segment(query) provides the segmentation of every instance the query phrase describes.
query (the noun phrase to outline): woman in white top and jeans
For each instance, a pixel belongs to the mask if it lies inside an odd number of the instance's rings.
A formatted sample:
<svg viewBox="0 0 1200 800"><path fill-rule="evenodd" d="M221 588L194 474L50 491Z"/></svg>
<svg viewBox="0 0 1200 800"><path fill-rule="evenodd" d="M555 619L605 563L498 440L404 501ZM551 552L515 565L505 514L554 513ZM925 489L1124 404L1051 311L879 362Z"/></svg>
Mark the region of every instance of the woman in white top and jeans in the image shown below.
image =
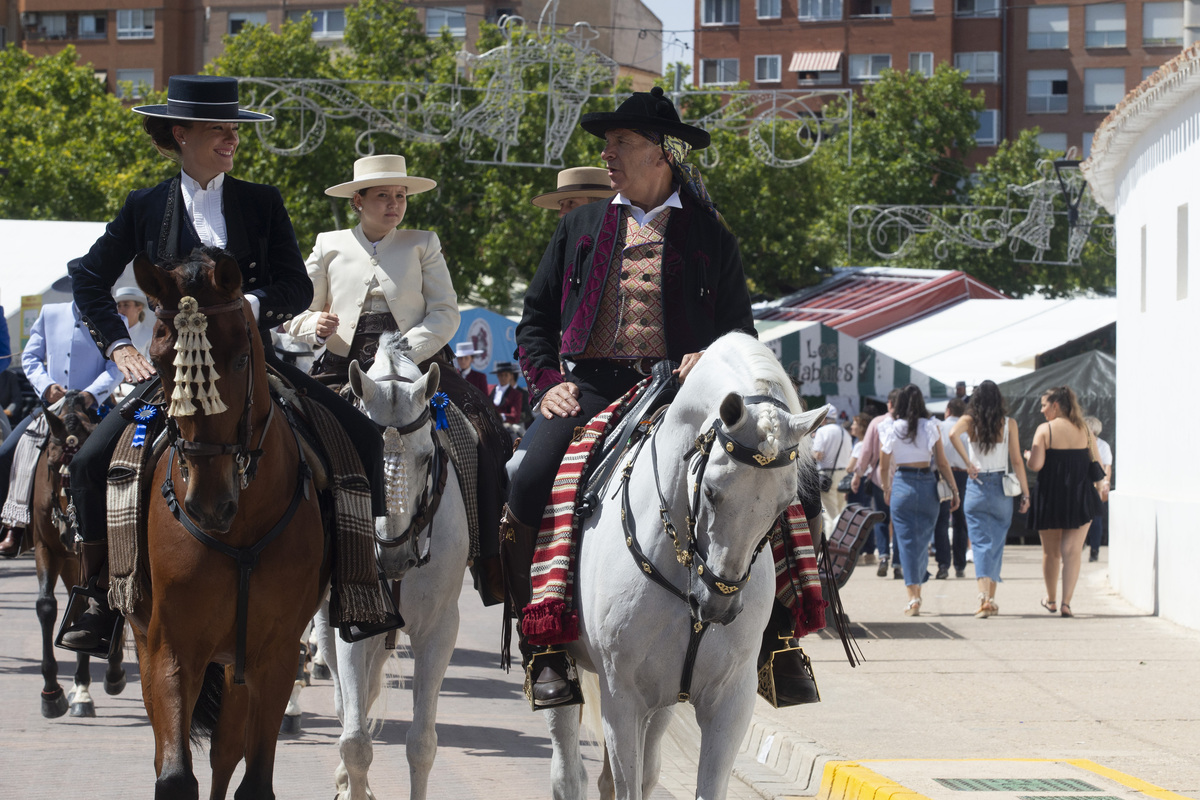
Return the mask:
<svg viewBox="0 0 1200 800"><path fill-rule="evenodd" d="M972 395L969 409L955 424L950 433L951 444L967 464L968 483L964 501L964 508L971 537L980 603L974 617L985 618L999 613L994 595L1000 576L1003 551L1013 512L1013 500L1003 492L1002 479L1011 464L1021 486L1020 512L1027 513L1030 501L1027 479L1019 448L1017 421L1007 416L1003 398L995 382L984 380ZM959 436L967 432L969 439L969 455Z"/></svg>
<svg viewBox="0 0 1200 800"><path fill-rule="evenodd" d="M928 553L940 506L937 489L937 476L931 465L936 458L936 469L952 488L951 511L958 507L959 497L943 447L937 423L929 419L920 389L912 383L902 389L895 403L895 421L881 438L881 470L886 500L891 510L894 532L909 600L904 613L909 616L918 616L921 604L921 586L928 578Z"/></svg>

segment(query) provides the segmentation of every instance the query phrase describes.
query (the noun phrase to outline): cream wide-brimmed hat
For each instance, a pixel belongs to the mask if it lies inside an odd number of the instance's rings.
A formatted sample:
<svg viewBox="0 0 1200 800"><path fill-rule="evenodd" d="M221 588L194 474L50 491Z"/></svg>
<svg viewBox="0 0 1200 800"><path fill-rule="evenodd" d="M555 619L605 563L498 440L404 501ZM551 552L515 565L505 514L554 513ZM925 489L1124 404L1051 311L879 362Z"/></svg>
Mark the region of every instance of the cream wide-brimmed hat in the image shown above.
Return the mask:
<svg viewBox="0 0 1200 800"><path fill-rule="evenodd" d="M556 191L542 194L533 198L532 202L535 206L546 209L558 210L561 201L581 197L606 198L614 196L616 192L611 186L606 169L597 167L576 167L562 170L558 174Z"/></svg>
<svg viewBox="0 0 1200 800"><path fill-rule="evenodd" d="M436 181L426 178L408 175L404 156L383 154L364 157L355 161L353 170L354 180L326 188L325 193L330 196L350 198L360 190L376 186L400 185L406 187L408 196L434 189L437 185Z"/></svg>

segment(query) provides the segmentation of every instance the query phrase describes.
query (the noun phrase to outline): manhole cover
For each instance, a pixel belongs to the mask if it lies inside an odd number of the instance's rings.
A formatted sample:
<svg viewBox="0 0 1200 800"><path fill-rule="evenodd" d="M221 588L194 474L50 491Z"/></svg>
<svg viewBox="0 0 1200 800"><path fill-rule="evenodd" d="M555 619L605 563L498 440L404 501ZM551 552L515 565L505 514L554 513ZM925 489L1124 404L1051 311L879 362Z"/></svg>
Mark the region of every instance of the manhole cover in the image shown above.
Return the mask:
<svg viewBox="0 0 1200 800"><path fill-rule="evenodd" d="M993 791L1016 792L1098 792L1100 788L1077 779L981 779L959 778L935 778L934 780L946 788L957 791ZM1060 800L1057 798L1048 798L1040 797L1035 800ZM1068 800L1085 800L1077 796Z"/></svg>

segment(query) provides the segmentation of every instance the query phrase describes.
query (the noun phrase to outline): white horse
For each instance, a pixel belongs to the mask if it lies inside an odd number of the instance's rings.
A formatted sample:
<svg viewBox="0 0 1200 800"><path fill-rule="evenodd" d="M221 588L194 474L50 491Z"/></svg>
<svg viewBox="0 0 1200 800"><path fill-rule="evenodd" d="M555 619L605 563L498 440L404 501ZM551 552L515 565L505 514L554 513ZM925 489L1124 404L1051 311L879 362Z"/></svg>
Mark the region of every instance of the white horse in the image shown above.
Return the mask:
<svg viewBox="0 0 1200 800"><path fill-rule="evenodd" d="M424 800L437 746L435 723L439 691L454 648L459 626L458 602L469 550L467 515L455 472L448 456L439 455L429 403L438 388L439 370L434 364L425 375L402 353L399 335L384 335L373 367L364 374L355 361L350 367L349 384L369 415L384 431L389 516L377 521L377 553L382 570L393 580L401 578L399 608L414 656L412 721L405 739L412 799ZM344 642L329 626L317 626L325 632L320 646L330 668L335 687L335 708L343 726L335 783L339 800L364 800L375 797L368 786L367 773L373 756L368 711L382 689L382 674L387 655L384 635L353 643ZM435 513L419 530L410 530L411 522L434 492L437 479L433 466L438 458L446 471L444 492Z"/></svg>
<svg viewBox="0 0 1200 800"><path fill-rule="evenodd" d="M690 700L702 732L696 798L724 799L736 754L751 719L757 684L756 659L776 589L770 548L754 559L774 522L796 498L802 468L811 473L811 431L825 418L826 406L804 414L790 380L768 348L743 333L723 336L706 351L649 437L631 458L632 468L621 486L610 486L598 511L585 525L578 562L579 639L567 647L579 668L597 673L604 738L618 800L635 800L648 795L659 777L659 745L678 701ZM562 707L546 711L553 746L552 781L555 800L586 798L586 775L579 751L579 708ZM686 658L693 635L701 637L687 686ZM665 532L660 508L666 508L676 532L675 540ZM651 579L654 572L674 590Z"/></svg>

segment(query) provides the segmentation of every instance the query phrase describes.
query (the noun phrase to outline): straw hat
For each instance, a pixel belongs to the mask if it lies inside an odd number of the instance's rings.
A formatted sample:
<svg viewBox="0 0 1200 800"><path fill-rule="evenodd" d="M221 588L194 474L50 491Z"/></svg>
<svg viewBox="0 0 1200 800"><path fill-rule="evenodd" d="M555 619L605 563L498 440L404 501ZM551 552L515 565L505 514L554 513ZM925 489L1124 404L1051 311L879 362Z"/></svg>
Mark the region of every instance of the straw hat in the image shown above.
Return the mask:
<svg viewBox="0 0 1200 800"><path fill-rule="evenodd" d="M399 185L406 187L408 195L414 195L433 189L437 184L434 180L408 175L404 156L383 154L365 157L356 160L353 168L354 180L330 187L324 191L329 196L350 198L360 190L375 186L384 186Z"/></svg>
<svg viewBox="0 0 1200 800"><path fill-rule="evenodd" d="M456 342L454 354L456 358L471 356L482 355L485 351L477 349L472 341Z"/></svg>
<svg viewBox="0 0 1200 800"><path fill-rule="evenodd" d="M616 192L611 187L606 168L597 167L575 167L559 171L557 178L557 190L539 195L532 199L532 204L543 209L558 210L561 201L581 197L604 198L612 197Z"/></svg>
<svg viewBox="0 0 1200 800"><path fill-rule="evenodd" d="M140 304L146 308L149 304L146 296L137 286L122 286L115 290L114 295L114 301L118 302L122 300L132 300Z"/></svg>
<svg viewBox="0 0 1200 800"><path fill-rule="evenodd" d="M238 83L236 78L204 75L176 75L169 78L167 103L134 107L133 111L144 116L207 122L269 122L275 119L270 115L242 110L239 106Z"/></svg>

